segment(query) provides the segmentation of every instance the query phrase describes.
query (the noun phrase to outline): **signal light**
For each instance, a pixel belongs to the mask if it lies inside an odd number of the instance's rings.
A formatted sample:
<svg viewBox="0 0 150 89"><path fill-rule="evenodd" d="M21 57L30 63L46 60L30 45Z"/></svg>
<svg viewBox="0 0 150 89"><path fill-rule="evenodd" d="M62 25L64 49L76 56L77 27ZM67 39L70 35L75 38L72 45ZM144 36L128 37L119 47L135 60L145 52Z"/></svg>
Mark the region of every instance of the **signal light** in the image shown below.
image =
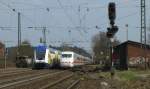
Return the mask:
<svg viewBox="0 0 150 89"><path fill-rule="evenodd" d="M114 22L115 18L116 20L116 7L114 2L110 2L112 3L109 3L108 8L108 13L110 21L110 25L111 23L113 26Z"/></svg>
<svg viewBox="0 0 150 89"><path fill-rule="evenodd" d="M116 33L117 33L118 29L118 27L116 26L111 27L113 28L107 28L108 32L107 30L106 36L109 38L113 38Z"/></svg>
<svg viewBox="0 0 150 89"><path fill-rule="evenodd" d="M115 33L118 31L118 27L117 26L113 26L112 28L112 32Z"/></svg>
<svg viewBox="0 0 150 89"><path fill-rule="evenodd" d="M107 30L106 36L109 38L112 38L113 36L112 31L111 33L111 28L107 28L108 32Z"/></svg>

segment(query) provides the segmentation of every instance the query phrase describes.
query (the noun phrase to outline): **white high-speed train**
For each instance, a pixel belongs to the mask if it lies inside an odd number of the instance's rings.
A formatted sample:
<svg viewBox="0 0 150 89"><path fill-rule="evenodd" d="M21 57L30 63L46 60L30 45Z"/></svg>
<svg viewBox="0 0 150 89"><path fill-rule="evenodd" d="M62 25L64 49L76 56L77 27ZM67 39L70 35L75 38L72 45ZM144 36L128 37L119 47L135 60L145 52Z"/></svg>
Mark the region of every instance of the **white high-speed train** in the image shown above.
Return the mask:
<svg viewBox="0 0 150 89"><path fill-rule="evenodd" d="M63 67L74 67L83 65L92 63L92 60L88 57L83 56L71 51L64 51L63 53L62 51L60 62L60 66Z"/></svg>

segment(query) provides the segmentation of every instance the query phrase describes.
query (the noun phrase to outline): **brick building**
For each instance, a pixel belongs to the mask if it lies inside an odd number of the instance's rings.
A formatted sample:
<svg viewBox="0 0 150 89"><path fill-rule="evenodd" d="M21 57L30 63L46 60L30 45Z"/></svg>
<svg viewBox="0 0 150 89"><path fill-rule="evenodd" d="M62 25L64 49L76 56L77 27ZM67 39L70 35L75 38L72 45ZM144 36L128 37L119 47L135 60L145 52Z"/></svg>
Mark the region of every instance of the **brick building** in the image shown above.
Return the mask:
<svg viewBox="0 0 150 89"><path fill-rule="evenodd" d="M149 67L150 69L150 45L144 45L140 43L132 41L129 41L125 42L115 47L115 48L114 52L117 56L115 60L116 67L120 69L125 69L125 70L129 68L129 67L144 68L146 67L147 68Z"/></svg>

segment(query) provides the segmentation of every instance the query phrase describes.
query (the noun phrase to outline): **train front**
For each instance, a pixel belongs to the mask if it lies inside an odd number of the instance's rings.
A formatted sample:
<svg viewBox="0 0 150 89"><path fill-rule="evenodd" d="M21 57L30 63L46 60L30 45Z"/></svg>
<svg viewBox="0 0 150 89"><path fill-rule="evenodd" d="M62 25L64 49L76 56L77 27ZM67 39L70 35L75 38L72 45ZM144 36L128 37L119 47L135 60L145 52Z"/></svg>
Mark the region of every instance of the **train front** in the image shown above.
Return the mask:
<svg viewBox="0 0 150 89"><path fill-rule="evenodd" d="M46 68L47 64L45 60L46 47L44 46L37 46L36 48L35 46L34 53L34 67L32 68Z"/></svg>
<svg viewBox="0 0 150 89"><path fill-rule="evenodd" d="M61 67L66 68L70 67L74 67L73 62L73 53L71 52L62 52L61 57L60 63Z"/></svg>

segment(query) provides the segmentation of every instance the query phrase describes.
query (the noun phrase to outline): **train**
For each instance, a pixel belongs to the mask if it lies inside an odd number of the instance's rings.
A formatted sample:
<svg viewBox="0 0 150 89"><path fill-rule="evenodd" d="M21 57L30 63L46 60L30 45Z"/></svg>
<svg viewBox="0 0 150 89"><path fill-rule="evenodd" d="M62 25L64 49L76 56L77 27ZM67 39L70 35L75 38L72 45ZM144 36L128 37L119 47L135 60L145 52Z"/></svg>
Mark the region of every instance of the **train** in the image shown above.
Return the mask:
<svg viewBox="0 0 150 89"><path fill-rule="evenodd" d="M88 57L83 56L71 51L64 51L61 53L60 66L63 68L67 68L65 67L70 68L71 68L80 66L88 64L91 64L92 62L92 60Z"/></svg>
<svg viewBox="0 0 150 89"><path fill-rule="evenodd" d="M69 68L70 66L70 68L84 65L89 64L93 63L92 62L92 60L88 57L78 54L72 51L60 51L55 49L44 47L46 46L37 46L36 48L35 46L34 53L33 68L33 69L46 68L67 68L65 67Z"/></svg>
<svg viewBox="0 0 150 89"><path fill-rule="evenodd" d="M45 46L37 46L36 48L35 46L34 53L34 60L33 69L46 68L50 68L59 67L60 65L60 60L61 52L59 50L51 49L53 48L48 48Z"/></svg>

